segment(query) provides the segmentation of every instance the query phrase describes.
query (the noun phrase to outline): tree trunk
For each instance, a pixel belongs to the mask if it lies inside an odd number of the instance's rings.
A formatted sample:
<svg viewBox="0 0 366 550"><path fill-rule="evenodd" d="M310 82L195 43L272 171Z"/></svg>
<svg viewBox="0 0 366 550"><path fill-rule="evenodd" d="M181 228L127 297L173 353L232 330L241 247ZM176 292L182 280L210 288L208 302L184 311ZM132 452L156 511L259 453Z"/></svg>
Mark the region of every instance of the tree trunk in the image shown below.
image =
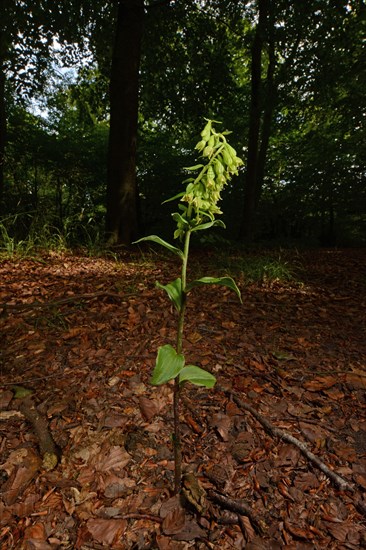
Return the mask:
<svg viewBox="0 0 366 550"><path fill-rule="evenodd" d="M5 154L5 150L7 127L6 113L5 94L5 79L4 62L5 38L2 31L0 29L0 214L3 210L4 190L4 174Z"/></svg>
<svg viewBox="0 0 366 550"><path fill-rule="evenodd" d="M115 42L112 60L110 88L110 127L108 157L106 235L108 245L129 245L137 234L137 200L138 196L136 178L136 154L138 105L139 72L144 15L144 0L119 0Z"/></svg>
<svg viewBox="0 0 366 550"><path fill-rule="evenodd" d="M243 217L240 232L240 238L244 240L251 240L253 236L253 223L257 197L258 168L262 111L262 53L264 45L269 7L269 0L258 0L259 17L254 36L251 54L251 97L249 119L248 148L244 192L244 200Z"/></svg>
<svg viewBox="0 0 366 550"><path fill-rule="evenodd" d="M269 37L268 52L268 64L266 78L266 83L264 100L263 123L262 121L261 139L257 161L257 177L255 195L255 210L257 209L263 188L265 169L270 138L273 113L277 98L277 91L274 78L276 63L274 33L274 23L270 15L269 20L269 28L268 33Z"/></svg>

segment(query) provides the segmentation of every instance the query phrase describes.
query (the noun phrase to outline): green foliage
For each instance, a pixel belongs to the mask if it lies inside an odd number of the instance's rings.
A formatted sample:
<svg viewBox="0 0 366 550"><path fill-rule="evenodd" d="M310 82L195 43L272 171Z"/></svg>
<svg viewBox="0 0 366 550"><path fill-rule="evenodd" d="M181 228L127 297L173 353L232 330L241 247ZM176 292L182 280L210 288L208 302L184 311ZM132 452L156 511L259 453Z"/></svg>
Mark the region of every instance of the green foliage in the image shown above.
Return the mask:
<svg viewBox="0 0 366 550"><path fill-rule="evenodd" d="M216 382L216 378L210 373L204 370L199 367L192 365L188 365L180 370L179 375L179 382L180 384L186 381L188 381L195 385L199 386L203 386L207 388L213 388Z"/></svg>
<svg viewBox="0 0 366 550"><path fill-rule="evenodd" d="M295 266L291 264L280 255L251 255L243 254L229 257L225 254L218 259L218 263L226 271L239 274L246 283L259 282L272 282L277 281L286 282L295 280L301 268L299 265Z"/></svg>
<svg viewBox="0 0 366 550"><path fill-rule="evenodd" d="M183 299L182 286L182 281L180 277L174 281L166 285L162 285L157 282L156 285L159 288L166 291L167 294L179 313L181 311L183 304L182 297Z"/></svg>
<svg viewBox="0 0 366 550"><path fill-rule="evenodd" d="M5 210L7 221L3 223L9 235L14 241L14 246L21 242L33 243L47 248L59 246L62 239L64 247L81 247L94 248L103 232L105 208L104 201L106 168L103 163L107 148L108 126L104 121L83 126L79 120L79 115L70 103L63 84L50 97L47 120L27 112L24 108L12 105L10 111L8 133L6 176Z"/></svg>
<svg viewBox="0 0 366 550"><path fill-rule="evenodd" d="M181 451L179 425L179 398L181 386L187 382L212 389L216 380L212 374L195 365L185 365L185 359L182 352L184 320L187 296L193 288L204 285L220 285L232 289L241 300L240 292L234 280L229 277L202 277L187 284L187 267L191 234L196 231L202 231L217 226L224 227L223 223L214 217L222 212L218 206L222 190L234 174L238 174L238 167L243 163L226 139L228 132L218 133L213 126L213 121L208 120L201 134L201 139L195 148L201 153L202 162L185 169L190 173L199 172L183 182L187 184L185 192L175 195L171 200L180 199L179 206L180 211L172 214L177 227L173 237L183 242L183 248L179 248L153 234L136 242L148 241L156 243L178 256L182 260L181 277L165 285L157 283L157 287L165 291L178 313L176 348L168 344L159 348L155 365L150 382L156 386L174 380L175 384L174 396L175 492L179 492L181 480Z"/></svg>
<svg viewBox="0 0 366 550"><path fill-rule="evenodd" d="M0 51L6 75L6 107L8 123L2 215L26 213L27 221L15 228L5 227L14 246L27 239L31 218L43 213L44 223L61 233L69 244L87 246L97 241L103 231L108 127L108 93L113 29L118 3L66 1L59 6L49 1L37 2L5 3L1 9L3 29ZM263 87L259 101L265 101L268 91L269 37L273 37L276 62L274 69L273 116L262 193L255 222L255 235L260 240L286 243L365 244L366 189L364 183L365 150L364 69L364 2L342 3L332 11L325 0L316 3L286 2L271 3L271 28L267 29L261 69ZM194 167L205 163L193 159L191 137L204 109L211 116L220 111L226 124L234 130L236 149L245 150L249 115L251 48L258 17L258 3L208 0L205 5L195 0L191 2L146 3L146 21L140 80L140 103L138 153L138 178L140 197L142 234L156 233L166 238L173 226L180 233L185 222L184 212L179 209L170 226L166 221L169 203L160 209L161 200L178 193L181 179L177 166L188 166L186 177L193 177ZM240 185L227 187L223 204L227 235L236 239L243 211L244 170L239 170ZM66 76L55 75L54 62L61 59L60 65L79 68ZM187 189L187 198L198 204L218 189L206 187L203 194L193 197ZM62 44L57 52L51 46L55 35ZM34 115L33 101L42 109L42 116ZM203 235L206 242L212 237Z"/></svg>
<svg viewBox="0 0 366 550"><path fill-rule="evenodd" d="M189 283L186 287L186 294L193 288L198 286L207 285L219 285L227 287L235 292L241 301L241 296L240 291L237 286L234 280L230 277L203 277L193 281Z"/></svg>
<svg viewBox="0 0 366 550"><path fill-rule="evenodd" d="M161 385L177 377L184 366L185 362L184 356L176 351L171 345L166 345L159 348L157 356L156 363L150 382L155 385Z"/></svg>

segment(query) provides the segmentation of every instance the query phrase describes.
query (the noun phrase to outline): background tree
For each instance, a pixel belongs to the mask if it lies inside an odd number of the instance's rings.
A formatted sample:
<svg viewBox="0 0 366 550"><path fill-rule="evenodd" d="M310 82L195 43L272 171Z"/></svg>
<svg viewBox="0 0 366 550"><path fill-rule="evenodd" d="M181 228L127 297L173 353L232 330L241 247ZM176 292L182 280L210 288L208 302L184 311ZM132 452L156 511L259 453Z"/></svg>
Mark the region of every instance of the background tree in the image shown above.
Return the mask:
<svg viewBox="0 0 366 550"><path fill-rule="evenodd" d="M121 0L118 5L115 35L115 41L112 58L110 85L110 128L108 156L107 204L106 223L107 240L109 245L122 244L129 245L137 235L137 196L136 173L136 156L137 138L139 69L140 65L144 12L144 0Z"/></svg>
<svg viewBox="0 0 366 550"><path fill-rule="evenodd" d="M33 2L31 7L19 1L0 0L0 209L3 201L4 191L4 172L7 126L7 110L6 106L7 84L12 85L12 92L19 98L29 98L35 91L36 87L40 82L46 66L46 61L49 56L49 49L52 42L52 34L44 31L45 14L40 1Z"/></svg>
<svg viewBox="0 0 366 550"><path fill-rule="evenodd" d="M178 192L185 175L175 168L192 164L190 153L197 130L206 115L233 129L238 153L247 159L247 167L239 172L238 185L227 190L224 207L228 236L253 236L256 240L304 238L330 243L362 236L365 212L364 164L364 124L365 56L362 30L365 7L360 0L340 4L332 10L327 0L300 2L208 0L142 2L129 0L119 2L72 0L58 4L44 0L41 5L20 4L24 13L7 21L5 88L9 123L6 173L6 212L17 216L24 206L40 212L47 195L54 207L46 210L59 232L74 219L73 242L77 240L82 223L93 218L97 224L106 211L110 243L129 243L143 221L142 232L160 232L161 200ZM16 82L27 82L28 66L16 44L22 18L34 20L35 38L29 30L29 49L34 44L39 67L49 68L33 74L28 96ZM71 79L45 86L45 75L51 75L54 61L74 67ZM122 41L129 33L117 34L121 12L135 21L128 31L137 40L135 54ZM30 108L42 93L48 102L41 115ZM36 47L38 37L46 45L43 57ZM1 0L8 16L15 5ZM109 154L106 148L106 136L109 130ZM55 35L57 50L50 48ZM21 201L14 203L21 190Z"/></svg>

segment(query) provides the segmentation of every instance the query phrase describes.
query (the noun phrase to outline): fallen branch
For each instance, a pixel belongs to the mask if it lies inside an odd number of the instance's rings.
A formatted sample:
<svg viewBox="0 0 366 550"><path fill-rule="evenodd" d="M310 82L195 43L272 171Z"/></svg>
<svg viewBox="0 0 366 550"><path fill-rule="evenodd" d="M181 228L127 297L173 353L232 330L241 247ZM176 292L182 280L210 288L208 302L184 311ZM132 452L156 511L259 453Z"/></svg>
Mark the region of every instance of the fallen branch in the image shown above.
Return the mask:
<svg viewBox="0 0 366 550"><path fill-rule="evenodd" d="M366 515L366 502L358 495L355 484L349 482L332 470L308 449L307 445L290 434L281 429L274 426L254 408L240 399L234 392L218 387L216 388L232 398L239 408L243 409L251 413L256 419L265 429L269 434L282 440L292 444L299 448L302 453L309 461L315 465L342 491L348 491L352 493L356 493L359 498L354 504L356 508L361 514Z"/></svg>
<svg viewBox="0 0 366 550"><path fill-rule="evenodd" d="M79 295L70 296L62 299L48 302L40 302L36 301L31 303L20 304L16 304L0 303L0 309L4 309L3 310L1 315L6 315L8 310L18 310L40 308L50 308L72 302L75 302L79 300L88 300L100 297L108 297L120 300L126 299L124 298L135 295L135 293L121 294L101 291L99 292L91 293L87 293Z"/></svg>
<svg viewBox="0 0 366 550"><path fill-rule="evenodd" d="M221 391L229 395L239 408L246 410L252 414L265 429L269 434L282 440L297 446L306 458L315 465L332 480L337 487L342 491L349 491L353 493L356 489L355 485L344 479L332 470L330 468L308 449L307 445L290 434L281 429L274 426L254 408L240 399L234 392L226 390L223 388L217 388Z"/></svg>
<svg viewBox="0 0 366 550"><path fill-rule="evenodd" d="M63 373L57 372L49 375L45 375L41 377L36 377L17 381L2 383L0 383L0 387L28 384L39 381L44 381L44 380L57 377L57 378L61 378L66 376L70 376L70 372Z"/></svg>
<svg viewBox="0 0 366 550"><path fill-rule="evenodd" d="M126 513L128 514L117 515L113 517L116 519L127 519L125 520L132 519L138 519L136 520L143 519L158 523L162 523L164 519L160 517L155 515L144 513Z"/></svg>
<svg viewBox="0 0 366 550"><path fill-rule="evenodd" d="M38 439L39 447L43 461L42 466L45 470L49 471L55 468L59 459L59 451L49 431L47 421L37 410L31 396L28 396L20 400L19 409L20 411L32 426L35 433Z"/></svg>
<svg viewBox="0 0 366 550"><path fill-rule="evenodd" d="M260 535L264 535L265 529L264 522L259 522L255 516L253 510L245 503L241 500L237 500L230 498L215 491L211 489L207 490L207 495L210 500L219 504L224 508L233 512L237 514L246 516L249 518L255 529Z"/></svg>

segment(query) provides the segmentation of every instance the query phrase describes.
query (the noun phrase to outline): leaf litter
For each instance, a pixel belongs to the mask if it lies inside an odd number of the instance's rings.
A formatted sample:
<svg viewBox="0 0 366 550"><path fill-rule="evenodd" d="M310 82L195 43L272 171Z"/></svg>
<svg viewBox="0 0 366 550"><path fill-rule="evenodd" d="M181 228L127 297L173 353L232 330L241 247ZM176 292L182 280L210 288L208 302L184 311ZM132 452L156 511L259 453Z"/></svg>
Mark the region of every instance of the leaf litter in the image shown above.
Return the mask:
<svg viewBox="0 0 366 550"><path fill-rule="evenodd" d="M167 342L174 346L174 310L154 287L154 280L168 281L176 267L174 260L125 255L118 261L70 256L50 256L41 263L30 259L2 261L0 269L3 284L0 290L1 369L0 412L0 548L53 549L160 549L216 548L353 549L366 547L366 426L365 251L351 250L304 252L302 282L285 281L248 282L239 277L244 304L237 303L226 289L205 288L192 291L188 305L185 353L190 362L210 370L219 380L216 389L184 390L182 437L186 474L183 500L172 496L173 473L171 392L169 386L154 387L149 384L157 347ZM42 434L22 413L20 387L30 391L43 430L48 432L61 456L55 468L47 470L42 462ZM190 267L194 278L199 277L205 263L216 265L210 252L197 254ZM338 476L346 485L337 485Z"/></svg>

